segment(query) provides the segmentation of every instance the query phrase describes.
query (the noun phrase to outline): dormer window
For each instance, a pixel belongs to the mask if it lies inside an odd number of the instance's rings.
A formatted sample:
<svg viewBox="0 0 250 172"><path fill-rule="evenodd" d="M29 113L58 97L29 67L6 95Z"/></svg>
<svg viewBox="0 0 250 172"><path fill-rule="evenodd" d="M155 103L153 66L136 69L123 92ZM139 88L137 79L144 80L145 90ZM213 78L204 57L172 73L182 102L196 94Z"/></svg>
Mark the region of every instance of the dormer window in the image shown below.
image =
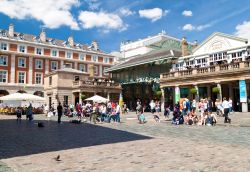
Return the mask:
<svg viewBox="0 0 250 172"><path fill-rule="evenodd" d="M36 36L33 38L36 42L40 43L41 42L40 37L41 36Z"/></svg>
<svg viewBox="0 0 250 172"><path fill-rule="evenodd" d="M1 33L1 36L6 37L7 37L7 31L6 30L2 30L0 33Z"/></svg>
<svg viewBox="0 0 250 172"><path fill-rule="evenodd" d="M25 53L25 51L26 47L23 45L19 45L19 52L24 53Z"/></svg>
<svg viewBox="0 0 250 172"><path fill-rule="evenodd" d="M36 54L38 55L42 55L42 49L40 48L36 48Z"/></svg>
<svg viewBox="0 0 250 172"><path fill-rule="evenodd" d="M24 38L24 34L20 33L18 35L19 39L23 40Z"/></svg>
<svg viewBox="0 0 250 172"><path fill-rule="evenodd" d="M98 56L94 55L92 55L92 61L97 62Z"/></svg>
<svg viewBox="0 0 250 172"><path fill-rule="evenodd" d="M42 60L38 60L38 58L35 62L36 69L42 69L43 67L42 68L43 64L43 61Z"/></svg>
<svg viewBox="0 0 250 172"><path fill-rule="evenodd" d="M55 43L55 39L49 39L48 42L53 45L57 44Z"/></svg>
<svg viewBox="0 0 250 172"><path fill-rule="evenodd" d="M67 60L68 59L72 59L72 52L67 52L66 55Z"/></svg>

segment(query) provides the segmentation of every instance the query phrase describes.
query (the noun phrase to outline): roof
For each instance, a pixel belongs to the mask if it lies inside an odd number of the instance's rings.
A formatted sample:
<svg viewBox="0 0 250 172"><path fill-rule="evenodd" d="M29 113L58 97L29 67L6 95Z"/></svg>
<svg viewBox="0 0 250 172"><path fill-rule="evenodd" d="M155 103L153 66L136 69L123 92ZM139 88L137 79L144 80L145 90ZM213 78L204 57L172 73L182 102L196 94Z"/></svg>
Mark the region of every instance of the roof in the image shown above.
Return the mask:
<svg viewBox="0 0 250 172"><path fill-rule="evenodd" d="M8 30L0 29L0 37L2 32L3 34L3 32L7 35L2 37L5 37L16 40L21 40L36 43L40 43L50 45L58 46L64 48L66 47L81 50L86 50L93 51L99 53L107 53L103 51L98 49L98 50L93 49L92 47L86 44L76 43L75 41L73 46L70 46L68 41L66 40L62 40L51 38L46 37L46 42L41 42L40 37L39 35L26 34L18 32L14 32L14 36L13 37L9 36ZM20 36L21 34L22 38Z"/></svg>
<svg viewBox="0 0 250 172"><path fill-rule="evenodd" d="M244 42L248 42L248 39L246 39L238 37L223 33L219 32L215 32L212 34L199 45L194 49L193 48L193 53L196 51L210 40L214 37L216 36L220 36L225 37L236 40Z"/></svg>
<svg viewBox="0 0 250 172"><path fill-rule="evenodd" d="M118 70L130 67L132 67L140 65L154 62L166 59L170 57L180 57L181 55L181 51L165 49L160 49L162 50L155 50L150 52L146 54L133 56L134 57L128 58L130 59L122 63L120 63L108 69L106 69L106 72L109 72Z"/></svg>

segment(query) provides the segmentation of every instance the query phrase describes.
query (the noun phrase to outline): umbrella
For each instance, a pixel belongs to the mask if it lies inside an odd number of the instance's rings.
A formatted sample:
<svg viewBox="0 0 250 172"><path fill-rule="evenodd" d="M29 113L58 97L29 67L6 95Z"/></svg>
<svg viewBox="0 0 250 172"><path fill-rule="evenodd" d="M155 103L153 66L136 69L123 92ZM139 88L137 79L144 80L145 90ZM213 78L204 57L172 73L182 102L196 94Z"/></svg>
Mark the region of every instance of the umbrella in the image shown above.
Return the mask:
<svg viewBox="0 0 250 172"><path fill-rule="evenodd" d="M45 101L45 98L38 96L30 94L24 93L14 93L12 94L0 97L0 100L7 101Z"/></svg>
<svg viewBox="0 0 250 172"><path fill-rule="evenodd" d="M84 100L88 101L99 102L106 102L109 100L105 98L98 95L94 95L96 96L93 96Z"/></svg>

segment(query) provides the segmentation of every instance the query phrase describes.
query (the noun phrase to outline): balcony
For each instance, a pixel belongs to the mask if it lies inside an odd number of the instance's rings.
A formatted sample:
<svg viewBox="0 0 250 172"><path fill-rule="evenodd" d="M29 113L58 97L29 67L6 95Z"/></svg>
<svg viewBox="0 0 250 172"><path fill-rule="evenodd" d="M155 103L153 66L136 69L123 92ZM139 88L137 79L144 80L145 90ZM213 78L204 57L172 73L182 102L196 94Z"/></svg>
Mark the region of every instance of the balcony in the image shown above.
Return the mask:
<svg viewBox="0 0 250 172"><path fill-rule="evenodd" d="M185 69L187 70L174 71L167 73L161 74L160 79L161 84L164 85L170 86L171 85L183 85L183 82L196 83L210 81L214 81L218 80L218 82L224 80L222 79L229 80L237 80L241 78L250 78L249 74L250 70L250 61L245 61L241 62L236 62L228 64L224 64L211 66L197 68Z"/></svg>
<svg viewBox="0 0 250 172"><path fill-rule="evenodd" d="M83 88L81 87L92 88L106 88L121 89L121 85L120 87L119 83L115 83L114 81L110 81L96 80L87 80L85 81L73 81L73 87L75 88L79 87Z"/></svg>

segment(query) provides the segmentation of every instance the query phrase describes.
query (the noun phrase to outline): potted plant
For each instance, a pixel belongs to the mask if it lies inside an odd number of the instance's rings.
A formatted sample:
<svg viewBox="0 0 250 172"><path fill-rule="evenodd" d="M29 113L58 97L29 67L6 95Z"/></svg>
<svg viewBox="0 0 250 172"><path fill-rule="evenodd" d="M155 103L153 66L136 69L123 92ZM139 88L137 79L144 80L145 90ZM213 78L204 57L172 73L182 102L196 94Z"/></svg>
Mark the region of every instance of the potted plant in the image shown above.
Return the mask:
<svg viewBox="0 0 250 172"><path fill-rule="evenodd" d="M82 94L81 96L81 100L84 100L86 97L86 95Z"/></svg>
<svg viewBox="0 0 250 172"><path fill-rule="evenodd" d="M198 90L194 87L190 89L190 92L193 94L197 94Z"/></svg>
<svg viewBox="0 0 250 172"><path fill-rule="evenodd" d="M213 93L220 93L220 88L218 87L213 87L212 90Z"/></svg>

